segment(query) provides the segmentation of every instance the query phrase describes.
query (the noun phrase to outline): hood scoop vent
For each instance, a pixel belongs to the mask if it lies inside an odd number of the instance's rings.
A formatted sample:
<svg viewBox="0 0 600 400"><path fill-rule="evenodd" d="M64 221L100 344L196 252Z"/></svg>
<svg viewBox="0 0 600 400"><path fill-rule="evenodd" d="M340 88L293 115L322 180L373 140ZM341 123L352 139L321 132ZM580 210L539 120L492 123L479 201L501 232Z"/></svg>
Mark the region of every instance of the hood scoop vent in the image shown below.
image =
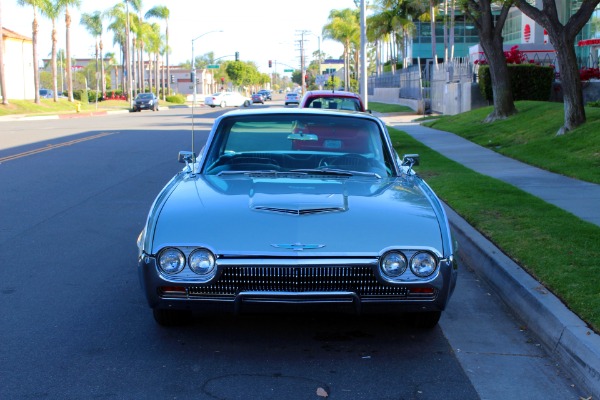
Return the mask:
<svg viewBox="0 0 600 400"><path fill-rule="evenodd" d="M297 216L304 215L311 215L327 213L338 212L343 212L348 210L345 208L320 208L302 209L280 208L261 206L257 206L252 208L255 210L282 214L297 215Z"/></svg>
<svg viewBox="0 0 600 400"><path fill-rule="evenodd" d="M291 215L300 216L339 212L344 212L348 210L348 197L341 194L317 195L298 194L282 195L275 195L255 194L250 201L250 207L252 210L266 212Z"/></svg>

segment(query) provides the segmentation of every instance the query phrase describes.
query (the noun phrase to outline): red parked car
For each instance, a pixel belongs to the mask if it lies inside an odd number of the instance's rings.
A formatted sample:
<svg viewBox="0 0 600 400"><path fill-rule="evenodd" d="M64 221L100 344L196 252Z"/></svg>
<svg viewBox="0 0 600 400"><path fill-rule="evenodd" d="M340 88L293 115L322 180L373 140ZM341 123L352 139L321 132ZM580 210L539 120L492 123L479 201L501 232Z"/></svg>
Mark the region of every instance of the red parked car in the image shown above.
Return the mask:
<svg viewBox="0 0 600 400"><path fill-rule="evenodd" d="M359 95L355 93L346 91L324 90L316 90L312 91L308 91L304 96L300 104L299 108L318 108L336 110L343 110L369 112L369 110L366 110L363 102Z"/></svg>

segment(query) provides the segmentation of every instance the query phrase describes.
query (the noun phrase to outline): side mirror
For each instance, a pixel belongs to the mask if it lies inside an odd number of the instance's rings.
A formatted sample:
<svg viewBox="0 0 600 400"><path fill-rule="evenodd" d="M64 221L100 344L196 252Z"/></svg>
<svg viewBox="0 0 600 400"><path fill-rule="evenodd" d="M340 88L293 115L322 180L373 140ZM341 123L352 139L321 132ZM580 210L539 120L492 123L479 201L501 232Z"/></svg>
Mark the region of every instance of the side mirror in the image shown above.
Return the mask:
<svg viewBox="0 0 600 400"><path fill-rule="evenodd" d="M193 163L196 158L196 156L193 152L185 151L180 151L178 155L178 162L187 164Z"/></svg>
<svg viewBox="0 0 600 400"><path fill-rule="evenodd" d="M402 166L409 166L409 168L411 168L420 164L420 158L419 154L405 154L403 157L402 162Z"/></svg>

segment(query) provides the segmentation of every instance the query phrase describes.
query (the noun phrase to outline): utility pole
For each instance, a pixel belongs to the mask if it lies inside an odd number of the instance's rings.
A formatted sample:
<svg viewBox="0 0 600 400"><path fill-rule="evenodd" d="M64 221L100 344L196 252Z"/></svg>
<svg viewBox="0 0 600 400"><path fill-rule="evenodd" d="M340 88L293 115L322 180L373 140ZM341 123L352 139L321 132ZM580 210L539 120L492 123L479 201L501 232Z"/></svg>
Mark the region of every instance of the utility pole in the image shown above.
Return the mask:
<svg viewBox="0 0 600 400"><path fill-rule="evenodd" d="M299 40L300 46L301 71L301 86L302 92L306 92L306 78L305 80L306 74L305 66L304 47L304 35L308 33L309 32L305 30L301 30L298 34L300 35L301 39Z"/></svg>

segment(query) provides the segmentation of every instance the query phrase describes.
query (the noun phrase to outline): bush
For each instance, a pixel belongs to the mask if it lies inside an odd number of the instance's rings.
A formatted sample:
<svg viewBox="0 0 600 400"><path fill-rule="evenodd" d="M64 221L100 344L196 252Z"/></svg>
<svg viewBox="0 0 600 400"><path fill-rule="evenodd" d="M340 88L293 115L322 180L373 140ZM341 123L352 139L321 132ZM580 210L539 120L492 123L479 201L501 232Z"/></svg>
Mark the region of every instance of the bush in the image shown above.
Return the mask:
<svg viewBox="0 0 600 400"><path fill-rule="evenodd" d="M586 105L586 106L591 107L600 108L600 100L598 100L596 101L588 102Z"/></svg>
<svg viewBox="0 0 600 400"><path fill-rule="evenodd" d="M552 84L554 80L554 68L529 64L508 64L508 71L513 93L513 99L516 101L523 100L548 101L550 97ZM485 99L489 101L493 101L493 94L491 80L491 76L488 65L480 65L478 74L480 90Z"/></svg>
<svg viewBox="0 0 600 400"><path fill-rule="evenodd" d="M186 98L183 95L179 94L174 94L176 95L171 95L166 97L166 101L171 103L178 104L183 104L186 102Z"/></svg>

